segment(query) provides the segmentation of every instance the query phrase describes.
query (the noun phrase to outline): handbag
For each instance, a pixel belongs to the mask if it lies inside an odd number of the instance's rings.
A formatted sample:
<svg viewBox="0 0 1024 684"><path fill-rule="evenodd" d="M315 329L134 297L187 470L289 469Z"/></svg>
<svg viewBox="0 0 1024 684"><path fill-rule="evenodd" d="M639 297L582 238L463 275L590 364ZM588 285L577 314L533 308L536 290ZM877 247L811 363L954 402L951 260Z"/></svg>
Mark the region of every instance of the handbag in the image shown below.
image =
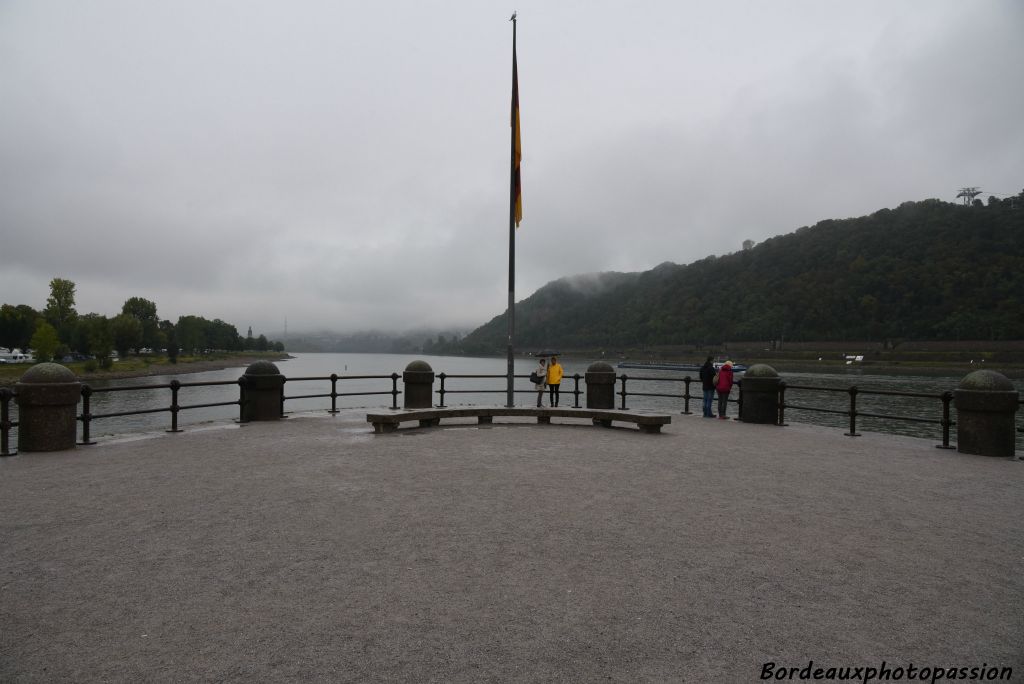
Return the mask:
<svg viewBox="0 0 1024 684"><path fill-rule="evenodd" d="M530 375L530 379L531 383L535 384L539 384L541 382L540 377L537 372L538 371L532 371Z"/></svg>
<svg viewBox="0 0 1024 684"><path fill-rule="evenodd" d="M716 387L717 386L719 382L719 373L715 372L713 379L713 383Z"/></svg>

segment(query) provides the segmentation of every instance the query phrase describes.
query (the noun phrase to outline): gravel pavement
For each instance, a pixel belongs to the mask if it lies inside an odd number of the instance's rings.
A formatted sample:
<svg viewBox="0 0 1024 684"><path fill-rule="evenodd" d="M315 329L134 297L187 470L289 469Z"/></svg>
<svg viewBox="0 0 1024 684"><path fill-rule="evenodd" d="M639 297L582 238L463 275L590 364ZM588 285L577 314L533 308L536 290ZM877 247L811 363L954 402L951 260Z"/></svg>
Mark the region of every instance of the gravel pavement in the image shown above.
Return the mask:
<svg viewBox="0 0 1024 684"><path fill-rule="evenodd" d="M767 666L830 668L1013 667L1013 682L1024 679L1024 462L937 450L931 440L873 434L848 439L840 430L798 425L783 428L680 416L658 436L564 421L542 426L525 420L480 427L471 422L374 436L362 410L333 416L301 415L278 421L109 440L67 452L0 458L0 682L332 681L336 682L757 682Z"/></svg>

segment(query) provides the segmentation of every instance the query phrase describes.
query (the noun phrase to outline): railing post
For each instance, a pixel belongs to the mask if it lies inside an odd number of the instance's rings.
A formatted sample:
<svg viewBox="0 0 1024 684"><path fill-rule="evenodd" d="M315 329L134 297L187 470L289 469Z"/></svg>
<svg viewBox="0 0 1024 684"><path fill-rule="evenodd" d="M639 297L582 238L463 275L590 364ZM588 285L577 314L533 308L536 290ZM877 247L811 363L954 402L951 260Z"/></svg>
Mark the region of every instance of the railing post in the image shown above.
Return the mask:
<svg viewBox="0 0 1024 684"><path fill-rule="evenodd" d="M684 390L684 409L682 413L685 415L691 414L690 407L690 401L691 397L690 392L690 385L692 381L691 377L687 375L683 380L685 385Z"/></svg>
<svg viewBox="0 0 1024 684"><path fill-rule="evenodd" d="M439 402L438 407L445 408L445 386L446 374L443 372L437 376L440 381L439 398Z"/></svg>
<svg viewBox="0 0 1024 684"><path fill-rule="evenodd" d="M283 418L285 415L285 403L286 399L285 386L287 382L287 377L282 375L280 395L280 404L279 415Z"/></svg>
<svg viewBox="0 0 1024 684"><path fill-rule="evenodd" d="M82 441L78 444L83 445L93 445L96 443L90 439L90 425L92 418L91 411L90 398L93 391L89 385L83 383L81 390L82 402L82 413L81 417L82 423Z"/></svg>
<svg viewBox="0 0 1024 684"><path fill-rule="evenodd" d="M621 387L621 393L620 391L621 399L621 410L626 410L626 398L627 394L626 389L626 384L628 377L626 374L620 375Z"/></svg>
<svg viewBox="0 0 1024 684"><path fill-rule="evenodd" d="M743 399L744 395L743 388L743 381L738 379L735 383L738 389L737 404L737 415L736 420L742 421L744 420L743 407Z"/></svg>
<svg viewBox="0 0 1024 684"><path fill-rule="evenodd" d="M339 412L336 405L338 395L336 390L338 377L336 373L332 373L330 377L331 383L331 408L328 412L332 414L336 414Z"/></svg>
<svg viewBox="0 0 1024 684"><path fill-rule="evenodd" d="M850 396L850 406L849 410L850 426L849 432L844 435L854 437L859 435L856 430L856 418L857 414L856 407L856 400L858 389L856 386L851 386L848 391Z"/></svg>
<svg viewBox="0 0 1024 684"><path fill-rule="evenodd" d="M778 414L777 425L781 426L785 426L785 396L786 384L784 380L779 382L778 407Z"/></svg>
<svg viewBox="0 0 1024 684"><path fill-rule="evenodd" d="M947 449L954 449L949 443L950 429L952 423L950 415L950 405L954 397L954 392L947 390L940 397L943 403L943 413L941 422L942 430L942 445L936 445L936 448Z"/></svg>
<svg viewBox="0 0 1024 684"><path fill-rule="evenodd" d="M397 387L398 380L401 376L397 372L393 372L391 376L392 381L393 385L392 390L392 394L393 400L391 409L398 409L397 398L399 393Z"/></svg>
<svg viewBox="0 0 1024 684"><path fill-rule="evenodd" d="M9 388L0 388L0 457L16 455L9 451L9 431L12 426L9 414L9 403L13 395Z"/></svg>
<svg viewBox="0 0 1024 684"><path fill-rule="evenodd" d="M178 413L180 409L178 401L178 394L180 387L180 382L175 379L169 383L172 394L170 410L171 414L171 429L166 432L175 433L182 431L178 428Z"/></svg>
<svg viewBox="0 0 1024 684"><path fill-rule="evenodd" d="M579 400L581 392L580 393L579 385L581 377L577 372L573 377L574 381L574 408L580 408Z"/></svg>
<svg viewBox="0 0 1024 684"><path fill-rule="evenodd" d="M239 417L238 421L240 424L244 424L248 422L246 419L246 412L247 394L246 389L247 379L244 374L238 378L239 392L239 398L238 402L239 406Z"/></svg>

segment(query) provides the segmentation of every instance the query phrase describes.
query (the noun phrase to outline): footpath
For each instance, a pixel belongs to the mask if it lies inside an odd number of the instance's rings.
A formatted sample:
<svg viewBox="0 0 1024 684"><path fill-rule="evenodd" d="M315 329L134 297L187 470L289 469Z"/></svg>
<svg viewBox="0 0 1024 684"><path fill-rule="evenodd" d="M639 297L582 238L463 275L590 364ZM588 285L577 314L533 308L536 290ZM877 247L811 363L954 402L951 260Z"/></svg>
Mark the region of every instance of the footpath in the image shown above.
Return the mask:
<svg viewBox="0 0 1024 684"><path fill-rule="evenodd" d="M681 416L655 436L634 429L535 423L445 425L375 436L363 410L332 416L304 414L273 423L187 428L185 433L121 437L71 451L0 458L0 682L320 681L325 682L756 682L785 668L838 668L864 682L869 669L922 668L1013 668L1012 682L1024 680L1024 462L936 450L934 441L877 434L848 439L840 430L793 424L784 428Z"/></svg>

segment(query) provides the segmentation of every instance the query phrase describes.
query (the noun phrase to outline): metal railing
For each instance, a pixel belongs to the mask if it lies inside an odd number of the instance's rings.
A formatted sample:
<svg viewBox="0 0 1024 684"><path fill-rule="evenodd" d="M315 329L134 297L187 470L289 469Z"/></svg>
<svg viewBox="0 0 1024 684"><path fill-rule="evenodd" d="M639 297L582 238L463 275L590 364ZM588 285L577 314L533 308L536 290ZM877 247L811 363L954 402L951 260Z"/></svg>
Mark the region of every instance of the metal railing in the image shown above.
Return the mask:
<svg viewBox="0 0 1024 684"><path fill-rule="evenodd" d="M849 419L849 430L843 434L852 437L861 436L857 429L857 418L861 417L939 425L942 431L942 443L936 448L951 449L950 442L950 428L956 423L951 419L950 405L954 397L953 391L946 391L940 394L935 394L878 390L861 390L856 385L845 389L798 385L787 385L783 380L780 384L779 399L779 425L785 425L785 410L789 409L832 414L846 415ZM906 416L859 411L857 407L857 399L859 395L900 397L938 400L942 402L941 419L931 419L914 416ZM787 403L786 398L786 389L825 393L846 393L849 398L848 407L844 410L819 406L810 406Z"/></svg>
<svg viewBox="0 0 1024 684"><path fill-rule="evenodd" d="M857 430L857 419L860 417L940 425L943 442L937 448L950 449L950 428L957 423L951 418L950 405L954 396L952 390L936 394L859 389L855 386L847 388L832 388L801 385L787 385L783 380L779 384L777 425L785 425L785 413L787 409L844 415L849 418L849 431L843 434L853 437L860 436ZM690 394L691 383L700 381L688 376L674 378L643 376L630 376L622 374L615 377L620 389L615 393L620 399L620 410L628 410L627 397L649 397L682 399L682 414L691 415L690 404L691 400L703 398ZM860 411L857 407L858 395L888 396L937 400L942 403L941 418L935 419ZM848 408L840 409L786 403L786 388L793 390L846 394L849 398ZM477 389L457 390L447 389L445 379L477 379L481 378L506 379L506 375L446 375L442 373L438 376L441 382L439 407L444 407L444 395L454 393L498 393L506 390L481 390ZM628 382L683 384L682 393L629 391ZM728 402L737 404L742 415L743 398L742 379L735 382L739 390L735 398L729 397ZM576 383L574 393L574 406L579 408L579 386L580 374L572 376ZM529 393L537 390L516 390L517 393Z"/></svg>
<svg viewBox="0 0 1024 684"><path fill-rule="evenodd" d="M86 445L96 444L90 437L92 420L169 412L171 416L171 427L167 432L180 432L178 425L178 413L183 410L187 410L220 406L242 405L244 392L240 390L239 400L201 404L183 405L178 404L179 389L183 387L198 387L232 385L243 385L242 378L234 381L219 381L184 383L174 380L167 384L125 386L101 388L93 388L87 384L83 384L81 389L82 403L82 411L78 418L82 425L82 438L79 444ZM171 404L165 407L96 414L91 413L91 398L95 394L136 391L171 389Z"/></svg>
<svg viewBox="0 0 1024 684"><path fill-rule="evenodd" d="M649 377L645 376L630 376L623 374L615 378L621 383L620 390L616 393L621 399L620 409L627 410L626 401L628 396L636 396L670 398L678 398L683 400L683 409L681 413L687 415L691 414L690 407L690 400L696 398L690 394L690 384L695 381L688 375L682 378ZM627 381L680 383L684 385L682 394L674 394L643 392L627 392ZM736 401L731 399L728 401Z"/></svg>
<svg viewBox="0 0 1024 684"><path fill-rule="evenodd" d="M9 388L4 387L0 387L0 456L14 455L10 449L9 438L11 429L18 426L18 421L10 421L10 415L9 406L14 394Z"/></svg>
<svg viewBox="0 0 1024 684"><path fill-rule="evenodd" d="M334 374L327 376L318 376L286 378L286 383L322 381L330 381L331 389L329 393L296 395L292 396L284 396L282 401L317 398L331 398L331 407L328 412L334 414L338 413L337 402L338 397L388 395L392 396L392 408L397 409L397 397L402 393L398 388L398 381L401 377L397 372L389 375L363 375L341 376ZM367 392L337 392L337 384L339 380L376 380L379 379L391 379L393 388L389 391Z"/></svg>
<svg viewBox="0 0 1024 684"><path fill-rule="evenodd" d="M779 381L777 425L785 425L787 409L845 416L849 419L848 437L861 436L856 427L859 418L909 422L938 425L941 429L942 441L938 448L950 449L950 428L956 423L951 416L952 390L937 394L861 389L855 386L845 388L793 385ZM238 422L245 422L246 378L243 374L238 380L199 382L181 382L174 380L165 384L96 388L83 384L81 391L82 409L76 419L82 424L82 445L94 444L91 438L91 426L95 420L160 413L170 413L170 432L181 432L178 416L181 411L227 406L239 406ZM285 384L312 382L330 382L330 392L282 395L282 416L288 400L330 398L329 413L338 413L337 400L341 397L391 395L391 408L398 409L398 396L403 392L398 388L399 373L387 375L338 375L285 378ZM615 376L621 410L628 410L627 399L635 397L680 399L682 415L691 415L690 402L701 397L691 394L691 383L698 382L689 376L673 378L628 375ZM162 407L94 414L91 410L92 395L107 393L170 390L170 404ZM940 401L942 416L936 419L859 410L857 399L862 396L887 396ZM448 395L477 394L503 394L508 390L482 388L452 389L450 381L493 380L506 381L507 375L452 374L440 373L436 376L440 383L437 393L439 407L444 407ZM179 404L179 394L181 389L239 385L239 399L204 403ZM10 433L20 422L10 420L10 403L16 393L5 387L0 389L0 456L14 455L10 442ZM786 393L795 391L848 396L848 403L842 408L788 402ZM338 381L391 380L391 390L348 392L338 392ZM629 383L682 384L681 392L630 391ZM579 373L564 378L573 381L573 390L563 392L573 397L573 406L580 409L580 401L585 392L579 384L583 377ZM729 402L738 404L742 415L743 393L741 378L737 383L739 391L735 399L729 398ZM535 394L537 389L514 389L516 394ZM528 375L514 375L518 379L527 379ZM1024 428L1017 427L1017 432L1024 432Z"/></svg>
<svg viewBox="0 0 1024 684"><path fill-rule="evenodd" d="M238 423L245 423L246 389L246 375L234 380L195 382L182 382L175 380L162 384L136 385L96 388L84 383L81 388L81 413L75 417L82 427L80 445L92 445L96 443L91 436L93 422L97 420L162 413L170 413L170 426L167 432L173 433L182 432L179 426L179 413L183 411L228 406L239 406ZM392 408L397 408L397 398L402 393L398 388L399 373L387 375L359 375L345 376L334 374L327 376L285 378L286 383L318 381L330 381L330 391L325 393L282 396L281 412L284 416L285 401L312 398L331 398L330 413L338 413L337 397L387 395L392 397ZM159 407L102 413L92 413L93 395L139 391L154 391L170 390L170 404ZM179 404L179 393L184 388L198 388L237 385L239 389L238 398L232 400L190 404ZM19 421L10 421L10 403L15 397L15 392L3 386L0 390L0 456L9 456L17 453L10 445L10 432L19 425ZM391 380L391 389L387 391L355 392L338 392L338 380Z"/></svg>
<svg viewBox="0 0 1024 684"><path fill-rule="evenodd" d="M446 381L450 379L462 380L467 379L499 379L507 382L507 375L451 374L440 373L436 376L440 381L440 388L434 392L439 396L438 408L446 407L445 400L445 394L507 394L507 388L499 389L468 389L452 390L446 388ZM578 374L571 376L566 376L562 379L572 379L574 383L574 390L564 392L573 395L574 401L573 408L580 408L579 399L584 392L580 389L580 381L583 377ZM535 394L539 391L535 388L529 389L513 389L514 394ZM513 378L528 379L530 375L514 375Z"/></svg>

